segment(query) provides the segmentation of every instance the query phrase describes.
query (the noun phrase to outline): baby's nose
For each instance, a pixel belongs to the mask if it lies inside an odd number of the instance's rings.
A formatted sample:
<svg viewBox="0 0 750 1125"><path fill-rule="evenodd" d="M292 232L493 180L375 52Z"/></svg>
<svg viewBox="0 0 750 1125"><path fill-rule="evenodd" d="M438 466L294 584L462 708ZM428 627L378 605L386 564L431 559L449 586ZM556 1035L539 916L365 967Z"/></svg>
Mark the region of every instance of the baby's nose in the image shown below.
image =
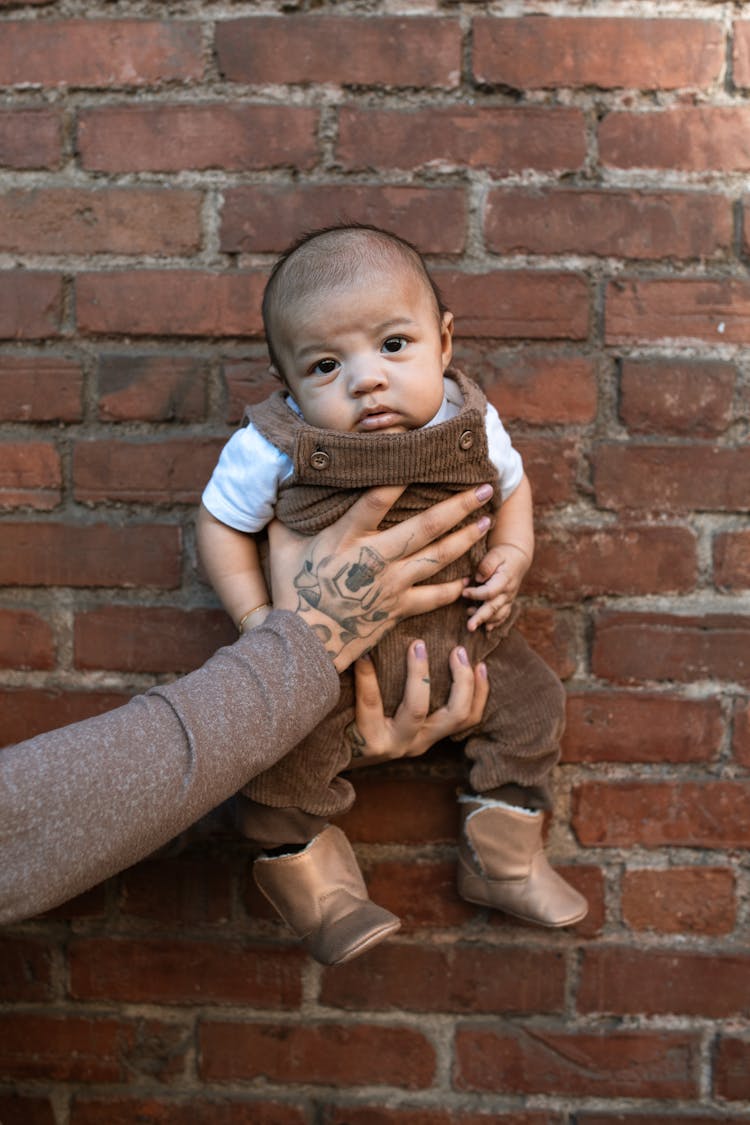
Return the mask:
<svg viewBox="0 0 750 1125"><path fill-rule="evenodd" d="M372 361L365 361L353 365L350 371L350 388L354 394L360 394L367 393L384 384L385 377L380 365Z"/></svg>

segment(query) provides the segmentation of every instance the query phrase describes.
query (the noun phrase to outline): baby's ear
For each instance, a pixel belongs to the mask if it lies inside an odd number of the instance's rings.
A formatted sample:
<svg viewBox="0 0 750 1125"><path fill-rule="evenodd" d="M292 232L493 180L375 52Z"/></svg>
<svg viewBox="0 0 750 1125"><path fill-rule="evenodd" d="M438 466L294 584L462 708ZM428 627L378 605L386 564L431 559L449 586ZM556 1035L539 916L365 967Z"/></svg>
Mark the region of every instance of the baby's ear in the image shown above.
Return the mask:
<svg viewBox="0 0 750 1125"><path fill-rule="evenodd" d="M278 370L275 364L271 363L268 368L268 371L271 376L272 377L283 383L284 381L283 377Z"/></svg>
<svg viewBox="0 0 750 1125"><path fill-rule="evenodd" d="M454 325L454 318L452 313L447 309L441 318L441 349L444 372L451 362L452 356L452 341Z"/></svg>

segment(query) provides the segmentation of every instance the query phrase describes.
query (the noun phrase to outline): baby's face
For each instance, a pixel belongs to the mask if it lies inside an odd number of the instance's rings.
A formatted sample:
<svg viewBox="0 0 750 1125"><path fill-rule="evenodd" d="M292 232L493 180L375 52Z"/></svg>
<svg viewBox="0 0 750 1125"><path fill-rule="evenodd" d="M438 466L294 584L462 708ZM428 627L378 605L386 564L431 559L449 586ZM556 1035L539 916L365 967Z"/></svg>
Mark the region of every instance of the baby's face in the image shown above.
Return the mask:
<svg viewBox="0 0 750 1125"><path fill-rule="evenodd" d="M432 294L427 285L407 269L373 272L358 282L292 303L280 316L275 343L284 378L305 419L312 425L342 432L402 432L422 426L436 414L443 400L443 373L451 358L452 316L447 312L439 323Z"/></svg>

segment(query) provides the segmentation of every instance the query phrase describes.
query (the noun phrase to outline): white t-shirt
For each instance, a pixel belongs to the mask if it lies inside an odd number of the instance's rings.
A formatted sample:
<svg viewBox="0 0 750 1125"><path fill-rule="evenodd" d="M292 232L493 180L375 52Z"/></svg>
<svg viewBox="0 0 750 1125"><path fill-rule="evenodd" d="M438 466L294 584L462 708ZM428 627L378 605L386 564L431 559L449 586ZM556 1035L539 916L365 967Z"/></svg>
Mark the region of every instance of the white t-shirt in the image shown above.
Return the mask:
<svg viewBox="0 0 750 1125"><path fill-rule="evenodd" d="M273 516L280 486L293 475L293 462L250 424L236 431L226 444L202 497L203 504L216 519L236 530L251 533L258 532L270 522ZM515 491L524 476L521 456L514 448L495 408L488 403L485 416L489 458L497 470L501 495L503 502ZM450 420L459 412L462 404L461 392L453 380L446 378L443 403L437 413L426 425L430 426ZM300 414L299 406L288 396L287 403Z"/></svg>

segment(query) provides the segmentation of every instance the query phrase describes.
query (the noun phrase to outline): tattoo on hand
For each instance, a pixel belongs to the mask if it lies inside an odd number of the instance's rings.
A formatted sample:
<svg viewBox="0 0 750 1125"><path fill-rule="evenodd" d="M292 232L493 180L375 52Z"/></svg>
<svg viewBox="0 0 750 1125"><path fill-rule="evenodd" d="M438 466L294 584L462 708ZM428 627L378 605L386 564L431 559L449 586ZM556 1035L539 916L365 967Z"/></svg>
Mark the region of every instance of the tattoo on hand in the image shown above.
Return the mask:
<svg viewBox="0 0 750 1125"><path fill-rule="evenodd" d="M362 547L356 562L342 565L329 576L327 572L336 564L335 556L326 556L318 562L309 556L294 581L303 613L306 605L323 613L340 626L339 641L342 646L357 637L368 637L389 614L376 606L384 591L377 581L386 564L381 556L369 548ZM334 637L329 629L325 642L326 648ZM318 628L318 635L323 639L324 625Z"/></svg>

